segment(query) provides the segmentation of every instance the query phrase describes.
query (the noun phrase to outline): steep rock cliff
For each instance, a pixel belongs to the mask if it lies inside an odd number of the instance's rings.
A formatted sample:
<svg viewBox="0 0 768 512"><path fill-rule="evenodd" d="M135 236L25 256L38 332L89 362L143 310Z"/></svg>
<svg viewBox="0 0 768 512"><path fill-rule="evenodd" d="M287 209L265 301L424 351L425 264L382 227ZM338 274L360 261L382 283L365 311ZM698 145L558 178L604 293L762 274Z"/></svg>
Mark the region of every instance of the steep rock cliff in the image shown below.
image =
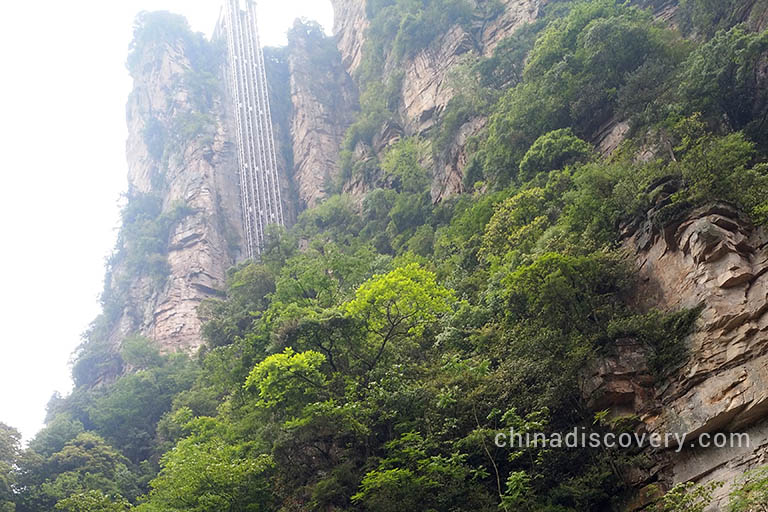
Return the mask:
<svg viewBox="0 0 768 512"><path fill-rule="evenodd" d="M134 74L134 88L127 106L129 134L127 153L129 172L129 202L132 195L146 195L160 198L164 214L182 205L188 213L171 225L167 242L167 275L162 278L140 275L130 282L113 339L116 344L126 336L138 332L154 340L166 351L197 349L202 343L197 308L202 300L217 295L224 285L226 269L239 258L240 220L236 159L221 94L211 96L210 110L203 116L194 106L194 91L190 79L195 70L183 38L170 42L159 42L146 47L137 58L139 63ZM121 250L131 248L118 246L118 256L112 270L113 283L126 272L123 260L119 257ZM194 123L200 124L189 127L191 133L182 140L168 135L173 128Z"/></svg>
<svg viewBox="0 0 768 512"><path fill-rule="evenodd" d="M535 20L538 16L541 5L547 3L540 0L504 0L492 16L476 20L470 29L456 25L404 64L401 113L407 134L422 134L430 129L455 93L450 86L450 71L462 60L462 56L468 53L486 56L491 55L499 42L513 33L520 27ZM481 10L489 2L479 1L476 9Z"/></svg>
<svg viewBox="0 0 768 512"><path fill-rule="evenodd" d="M331 0L334 11L334 32L338 39L338 47L341 53L342 63L351 75L356 71L362 60L362 51L365 38L365 33L369 26L369 22L366 13L366 0Z"/></svg>
<svg viewBox="0 0 768 512"><path fill-rule="evenodd" d="M297 23L290 33L290 42L287 50L290 79L290 93L292 108L290 120L294 166L292 176L297 188L301 208L312 207L328 195L328 186L337 179L339 167L339 154L346 130L353 121L358 103L357 90L351 78L342 65L341 58L332 40L327 38L317 26Z"/></svg>
<svg viewBox="0 0 768 512"><path fill-rule="evenodd" d="M451 72L469 55L489 56L499 43L523 25L536 19L545 0L503 0L489 16L478 15L469 27L455 24L424 48L399 63L390 54L384 67L402 71L397 117L401 125L397 130L406 136L425 135L433 128L455 94L451 86ZM363 59L366 37L370 22L366 15L366 2L354 0L332 0L337 21L334 28L342 61L350 75L355 75ZM484 126L485 119L470 119L459 128L450 145L450 149L444 157L436 159L433 166L433 200L437 201L461 191L463 170L467 162L465 147L468 140ZM491 2L479 0L474 5L479 14L490 8ZM346 188L360 194L366 189L358 184L351 184Z"/></svg>
<svg viewBox="0 0 768 512"><path fill-rule="evenodd" d="M222 42L208 42L186 33L139 46L131 58L134 87L127 106L128 131L129 198L153 198L162 204L158 221L173 217L166 239L159 241L160 250L152 257L164 260L162 276L130 268L126 261L133 244L122 235L112 262L107 285L108 295L119 298L111 336L112 344L117 347L125 337L138 333L151 338L166 351L194 351L202 344L198 306L205 299L219 296L225 285L226 269L244 257L237 163L229 93L226 84ZM358 102L355 86L343 66L333 40L325 37L316 25L299 23L292 32L289 47L265 52L286 221L291 224L305 207L314 205L327 195L326 187L337 175L339 149Z"/></svg>
<svg viewBox="0 0 768 512"><path fill-rule="evenodd" d="M636 510L649 503L648 486L660 483L667 488L676 483L694 481L701 483L717 481L727 484L717 490L713 511L724 507L732 484L748 470L765 463L768 446L768 245L768 237L762 229L756 229L732 207L726 204L714 204L697 210L677 222L658 223L657 209L650 210L647 221L628 227L624 245L637 270L637 286L633 293L638 309L645 310L677 311L683 309L702 308L694 331L687 341L688 360L668 378L660 381L648 370L645 348L635 340L625 340L616 347L613 355L602 360L592 371L585 387L595 410L610 409L614 415L637 415L645 432L683 436L690 442L707 433L744 433L749 435L749 446L744 440L727 449L692 447L689 442L678 452L676 448L648 452L653 463L643 471L636 471L633 483L639 489L638 499L630 509Z"/></svg>

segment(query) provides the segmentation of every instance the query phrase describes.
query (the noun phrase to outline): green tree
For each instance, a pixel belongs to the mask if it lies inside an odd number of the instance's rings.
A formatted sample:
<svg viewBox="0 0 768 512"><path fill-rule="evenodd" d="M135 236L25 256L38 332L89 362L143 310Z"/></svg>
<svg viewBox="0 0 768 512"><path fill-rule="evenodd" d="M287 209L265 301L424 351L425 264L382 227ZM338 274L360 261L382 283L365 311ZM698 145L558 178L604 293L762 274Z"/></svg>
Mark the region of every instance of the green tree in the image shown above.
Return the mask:
<svg viewBox="0 0 768 512"><path fill-rule="evenodd" d="M275 278L271 271L264 265L253 263L247 263L231 268L227 273L227 295L226 300L220 300L212 299L204 302L199 309L199 314L204 319L203 335L210 348L228 345L251 330L260 312L265 311L271 302L269 297L275 290Z"/></svg>
<svg viewBox="0 0 768 512"><path fill-rule="evenodd" d="M387 444L388 457L381 462L378 468L367 473L363 478L359 492L352 497L352 501L363 506L365 510L373 512L396 512L403 509L415 510L491 511L495 509L489 496L482 487L476 485L476 479L482 472L468 464L466 455L454 454L448 457L433 453L435 445L417 432L409 432L392 441Z"/></svg>
<svg viewBox="0 0 768 512"><path fill-rule="evenodd" d="M142 512L208 512L233 511L254 512L265 510L269 501L267 482L273 464L269 456L250 456L245 444L230 444L225 441L227 427L213 419L201 417L193 427L193 434L179 442L161 461L162 469L158 477L151 482L152 489L145 503L136 508Z"/></svg>
<svg viewBox="0 0 768 512"><path fill-rule="evenodd" d="M420 193L430 184L429 174L422 164L426 157L426 150L424 142L415 138L407 138L399 141L388 148L381 162L381 166L386 175L395 181L394 186L397 190L410 193Z"/></svg>
<svg viewBox="0 0 768 512"><path fill-rule="evenodd" d="M697 485L692 482L687 482L676 485L665 494L656 505L656 512L703 512L711 503L714 490L723 484L718 482L714 482L709 484Z"/></svg>
<svg viewBox="0 0 768 512"><path fill-rule="evenodd" d="M764 129L768 112L768 91L759 71L759 64L765 57L768 50L768 32L758 33L748 32L741 25L726 31L720 31L709 41L695 49L684 64L679 79L679 93L687 114L700 112L713 123L718 124L724 120L727 128L734 131L744 130L755 140L765 143Z"/></svg>
<svg viewBox="0 0 768 512"><path fill-rule="evenodd" d="M743 476L741 482L731 491L728 507L728 512L756 512L765 510L768 499L768 467L762 467L748 472Z"/></svg>
<svg viewBox="0 0 768 512"><path fill-rule="evenodd" d="M110 497L97 490L93 490L76 494L61 500L56 505L56 510L60 510L66 512L124 512L132 509L131 505L126 500L119 496Z"/></svg>
<svg viewBox="0 0 768 512"><path fill-rule="evenodd" d="M520 164L520 178L533 177L539 173L547 173L554 170L562 169L569 165L589 160L594 154L593 148L586 142L573 135L571 129L566 128L548 133L537 139L525 155Z"/></svg>
<svg viewBox="0 0 768 512"><path fill-rule="evenodd" d="M15 483L14 474L15 467L18 463L21 450L20 446L21 436L17 430L0 422L0 511L7 512L13 512L15 509L15 498L14 487Z"/></svg>
<svg viewBox="0 0 768 512"><path fill-rule="evenodd" d="M546 325L567 330L577 330L585 333L602 328L602 324L621 308L620 295L627 290L629 283L627 269L613 256L600 254L578 257L549 253L538 257L532 264L520 268L503 279L507 298L507 314L509 318L528 319L539 321Z"/></svg>
<svg viewBox="0 0 768 512"><path fill-rule="evenodd" d="M68 443L84 431L84 425L78 420L74 419L67 413L62 413L56 415L30 442L29 447L35 452L43 456L48 457L59 451Z"/></svg>
<svg viewBox="0 0 768 512"><path fill-rule="evenodd" d="M745 10L754 6L748 2L744 3L737 0L681 0L678 16L683 29L688 32L692 31L700 38L708 39L714 35L717 31L730 28L741 19L745 19L749 13Z"/></svg>
<svg viewBox="0 0 768 512"><path fill-rule="evenodd" d="M195 367L185 354L176 354L160 358L155 354L148 358L143 356L140 361L155 361L151 364L163 361L161 366L125 375L116 381L103 396L96 398L88 408L90 418L96 430L117 447L132 461L136 464L151 457L156 424L171 407L173 397L182 390L189 388L197 375Z"/></svg>
<svg viewBox="0 0 768 512"><path fill-rule="evenodd" d="M493 216L486 226L483 236L483 243L480 254L484 260L498 262L503 258L530 252L538 239L550 225L551 221L547 212L548 202L545 191L540 188L532 188L521 192L507 199L498 205Z"/></svg>
<svg viewBox="0 0 768 512"><path fill-rule="evenodd" d="M346 313L364 323L369 334L371 344L367 364L372 369L378 365L390 345L410 339L418 340L424 335L426 330L435 324L442 315L449 312L455 299L453 292L438 284L434 274L422 268L415 262L399 268L385 275L377 275L359 287L353 299L344 306Z"/></svg>
<svg viewBox="0 0 768 512"><path fill-rule="evenodd" d="M107 496L120 496L134 500L139 494L139 479L136 473L132 471L130 461L108 444L100 437L92 433L83 432L65 445L61 450L46 458L33 453L25 453L24 459L21 463L21 492L19 498L21 511L53 510L57 503L73 496L90 491L98 491Z"/></svg>
<svg viewBox="0 0 768 512"><path fill-rule="evenodd" d="M283 353L271 355L258 364L252 371L245 382L246 389L252 389L258 392L257 406L270 409L280 408L284 413L290 415L295 409L297 403L301 403L309 396L315 396L322 391L326 384L326 380L320 368L325 362L325 355L312 351L296 353L290 348L286 348Z"/></svg>
<svg viewBox="0 0 768 512"><path fill-rule="evenodd" d="M491 113L487 135L481 146L480 156L483 162L485 176L497 186L503 186L516 179L521 161L537 138L549 132L570 127L575 135L587 139L593 137L602 125L611 119L618 105L619 92L633 73L650 59L660 58L676 50L676 37L674 33L655 24L648 13L613 0L596 0L575 3L565 17L554 19L538 36L526 64L521 83L505 92Z"/></svg>

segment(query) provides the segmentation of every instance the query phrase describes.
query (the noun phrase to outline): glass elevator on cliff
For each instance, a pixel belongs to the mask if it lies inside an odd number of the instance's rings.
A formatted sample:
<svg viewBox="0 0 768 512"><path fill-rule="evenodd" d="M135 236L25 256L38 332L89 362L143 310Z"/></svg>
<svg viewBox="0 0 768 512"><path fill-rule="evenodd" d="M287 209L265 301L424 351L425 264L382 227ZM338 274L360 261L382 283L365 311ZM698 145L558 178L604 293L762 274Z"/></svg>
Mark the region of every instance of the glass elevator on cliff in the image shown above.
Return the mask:
<svg viewBox="0 0 768 512"><path fill-rule="evenodd" d="M283 211L263 51L260 42L257 24L256 6L254 0L225 0L214 34L214 39L226 38L228 53L226 74L233 108L238 156L240 192L247 258L255 258L260 255L267 226L271 224L284 225Z"/></svg>

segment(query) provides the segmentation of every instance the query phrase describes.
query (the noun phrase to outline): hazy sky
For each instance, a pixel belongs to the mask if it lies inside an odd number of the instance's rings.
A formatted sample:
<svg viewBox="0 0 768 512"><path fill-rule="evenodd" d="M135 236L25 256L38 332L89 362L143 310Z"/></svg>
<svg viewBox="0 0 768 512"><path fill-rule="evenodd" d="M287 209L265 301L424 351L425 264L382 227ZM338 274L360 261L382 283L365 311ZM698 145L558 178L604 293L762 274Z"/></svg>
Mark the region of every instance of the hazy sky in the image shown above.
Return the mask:
<svg viewBox="0 0 768 512"><path fill-rule="evenodd" d="M0 172L0 294L0 420L21 430L28 439L41 427L47 401L56 389L66 395L71 387L68 362L83 332L98 312L98 295L102 286L105 260L115 242L118 216L117 200L126 187L125 139L125 104L132 84L124 65L135 15L142 10L167 10L185 15L194 30L210 34L218 16L220 0L25 0L4 3L0 27ZM259 0L261 37L264 44L284 44L285 32L297 16L318 20L331 31L332 13L329 0Z"/></svg>

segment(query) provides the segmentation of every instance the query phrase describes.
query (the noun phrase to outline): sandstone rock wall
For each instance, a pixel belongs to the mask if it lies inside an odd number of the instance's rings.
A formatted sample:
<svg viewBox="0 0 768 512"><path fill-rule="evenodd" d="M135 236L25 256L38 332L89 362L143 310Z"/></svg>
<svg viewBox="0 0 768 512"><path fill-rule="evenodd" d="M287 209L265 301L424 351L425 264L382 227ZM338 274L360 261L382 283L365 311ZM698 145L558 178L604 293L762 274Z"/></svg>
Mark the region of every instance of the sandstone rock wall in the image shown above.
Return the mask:
<svg viewBox="0 0 768 512"><path fill-rule="evenodd" d="M366 0L331 0L334 11L334 33L338 40L337 44L341 54L343 65L350 74L354 74L361 62L365 33L369 26L369 22L366 13Z"/></svg>
<svg viewBox="0 0 768 512"><path fill-rule="evenodd" d="M398 116L402 125L400 129L405 136L426 135L435 124L454 95L450 82L451 71L468 54L489 56L501 40L510 35L521 26L535 20L546 0L502 0L500 14L486 19L478 19L469 29L456 24L425 48L401 63L388 62L387 67L390 71L396 68L403 71L403 76ZM354 75L362 60L365 42L365 33L369 25L365 10L365 0L332 0L336 17L335 32L342 61L350 75ZM466 162L465 145L468 139L484 126L484 120L472 119L465 124L454 139L454 146L445 158L437 160L434 168L433 199L438 202L445 197L460 192L464 166ZM479 11L488 4L487 0L475 1ZM360 187L349 187L356 190Z"/></svg>
<svg viewBox="0 0 768 512"><path fill-rule="evenodd" d="M631 230L625 246L637 265L639 284L634 294L639 309L657 308L667 311L702 307L694 334L688 339L689 359L669 381L654 382L644 365L640 349L623 347L615 357L603 362L592 378L592 383L601 390L602 403L595 403L596 407L610 406L617 413L637 413L648 432L683 434L691 441L704 433L750 433L750 446L705 449L686 446L679 454L668 451L654 454L656 465L638 484L660 481L669 485L690 480L699 482L722 481L727 484L718 490L717 501L712 510L723 510L731 486L745 471L768 462L768 234L754 227L729 205L719 204L698 209L681 221L667 223L663 229L658 229L654 209L646 222Z"/></svg>
<svg viewBox="0 0 768 512"><path fill-rule="evenodd" d="M290 90L292 109L290 124L294 166L292 175L300 201L299 210L314 206L328 195L328 185L336 180L339 169L339 154L347 128L353 121L359 102L355 85L342 64L341 59L331 42L322 39L320 34L314 34L297 27L293 30L288 50L288 64L290 72Z"/></svg>
<svg viewBox="0 0 768 512"><path fill-rule="evenodd" d="M125 336L138 332L154 340L165 351L193 351L202 344L197 308L202 300L218 295L224 286L226 269L241 257L239 244L242 237L236 160L223 98L220 93L214 101L207 134L194 137L162 156L149 149L145 135L148 125L170 127L193 110L184 78L191 66L182 41L146 51L134 79L134 88L127 106L129 136L127 147L130 192L160 196L166 213L181 203L193 211L171 227L167 256L169 275L162 283L143 276L130 284L124 308L112 337L117 345ZM125 271L118 260L112 273L117 276Z"/></svg>

